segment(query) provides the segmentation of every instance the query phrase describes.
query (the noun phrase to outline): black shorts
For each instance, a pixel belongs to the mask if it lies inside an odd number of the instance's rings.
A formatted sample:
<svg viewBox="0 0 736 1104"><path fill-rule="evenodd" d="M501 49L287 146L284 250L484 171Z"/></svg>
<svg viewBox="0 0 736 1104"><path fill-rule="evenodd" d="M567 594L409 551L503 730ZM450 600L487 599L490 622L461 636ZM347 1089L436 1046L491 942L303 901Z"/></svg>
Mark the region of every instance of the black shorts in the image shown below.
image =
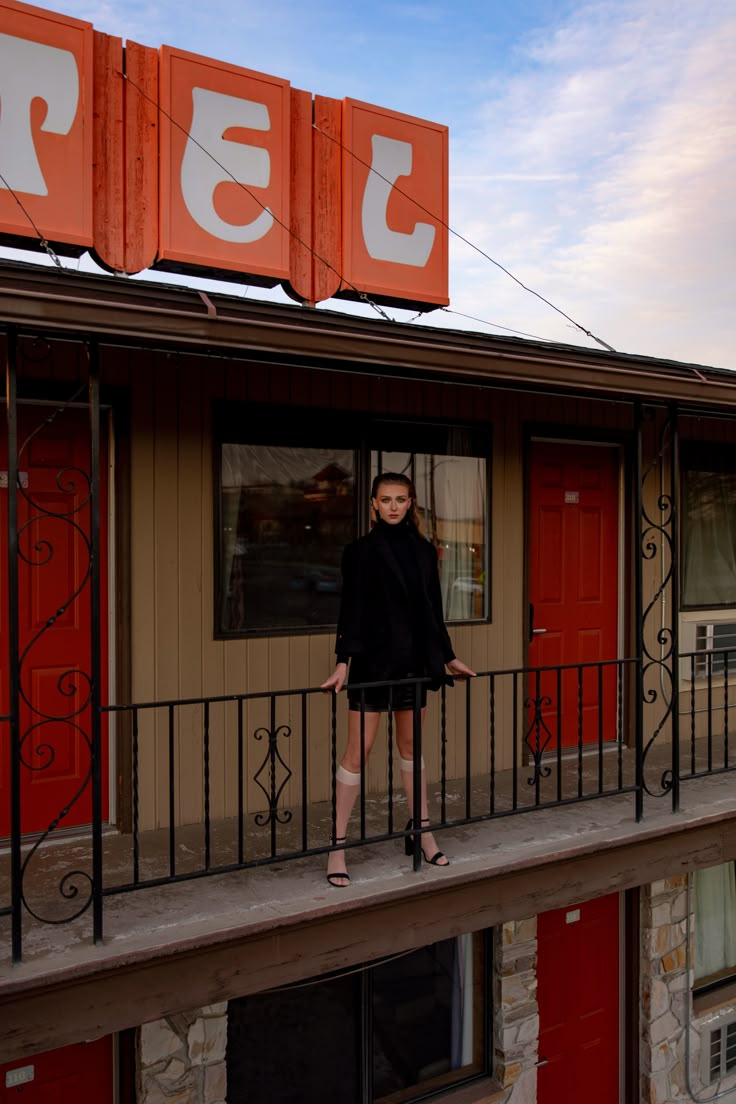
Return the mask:
<svg viewBox="0 0 736 1104"><path fill-rule="evenodd" d="M387 712L390 706L392 712L409 710L413 710L418 694L420 707L425 708L427 701L427 682L418 685L414 683L405 683L397 686L369 687L363 690L348 690L349 710L359 712L363 709L366 713ZM403 677L407 678L412 677L412 672L407 672Z"/></svg>

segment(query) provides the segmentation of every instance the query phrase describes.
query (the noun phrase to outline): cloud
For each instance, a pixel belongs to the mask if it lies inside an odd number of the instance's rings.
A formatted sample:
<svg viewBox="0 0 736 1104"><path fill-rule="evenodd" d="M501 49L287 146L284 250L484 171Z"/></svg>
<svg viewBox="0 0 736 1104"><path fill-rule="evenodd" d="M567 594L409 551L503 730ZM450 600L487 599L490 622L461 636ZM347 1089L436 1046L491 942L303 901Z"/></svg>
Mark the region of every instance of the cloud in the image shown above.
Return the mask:
<svg viewBox="0 0 736 1104"><path fill-rule="evenodd" d="M632 0L623 3L582 5L566 23L530 38L521 72L496 75L469 131L455 140L451 179L455 181L451 223L472 225L471 237L523 279L616 347L632 351L736 367L732 330L736 231L731 194L736 167L736 85L731 72L736 43L736 16L729 1L694 6L684 0ZM481 269L475 257L457 247L453 256L453 305L477 314L491 298L496 319L527 329L541 325L542 332L566 341L575 336L566 323L524 301L522 291Z"/></svg>

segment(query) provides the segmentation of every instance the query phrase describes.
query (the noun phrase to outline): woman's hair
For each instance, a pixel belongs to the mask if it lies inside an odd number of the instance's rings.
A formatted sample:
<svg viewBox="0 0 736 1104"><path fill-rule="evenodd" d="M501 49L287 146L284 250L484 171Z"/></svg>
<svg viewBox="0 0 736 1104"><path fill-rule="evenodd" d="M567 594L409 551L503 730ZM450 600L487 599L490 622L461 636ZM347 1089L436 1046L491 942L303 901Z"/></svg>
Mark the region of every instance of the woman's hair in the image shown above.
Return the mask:
<svg viewBox="0 0 736 1104"><path fill-rule="evenodd" d="M385 472L377 474L373 481L371 489L371 500L378 497L378 488L384 484L398 484L406 487L411 500L411 504L406 516L407 521L417 532L421 533L420 525L416 505L416 491L413 483L409 477L402 473L390 472Z"/></svg>

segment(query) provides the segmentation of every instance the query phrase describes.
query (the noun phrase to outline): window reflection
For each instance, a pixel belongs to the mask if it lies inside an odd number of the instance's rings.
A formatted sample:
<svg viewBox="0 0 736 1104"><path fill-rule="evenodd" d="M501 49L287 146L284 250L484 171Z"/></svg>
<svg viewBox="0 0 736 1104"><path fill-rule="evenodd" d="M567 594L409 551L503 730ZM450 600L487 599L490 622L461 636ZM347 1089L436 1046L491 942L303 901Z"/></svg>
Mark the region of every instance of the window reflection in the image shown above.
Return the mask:
<svg viewBox="0 0 736 1104"><path fill-rule="evenodd" d="M221 453L221 595L220 628L223 632L336 624L340 591L340 563L343 546L355 536L354 452L344 450L225 443Z"/></svg>

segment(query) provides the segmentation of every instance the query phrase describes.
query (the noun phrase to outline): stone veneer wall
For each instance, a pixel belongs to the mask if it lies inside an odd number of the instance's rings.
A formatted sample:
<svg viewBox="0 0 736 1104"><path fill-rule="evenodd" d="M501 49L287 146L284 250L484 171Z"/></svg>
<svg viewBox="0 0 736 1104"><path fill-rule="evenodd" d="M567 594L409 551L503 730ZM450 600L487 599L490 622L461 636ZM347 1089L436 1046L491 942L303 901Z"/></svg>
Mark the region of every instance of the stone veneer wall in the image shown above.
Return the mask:
<svg viewBox="0 0 736 1104"><path fill-rule="evenodd" d="M180 1014L143 1025L139 1028L137 1104L225 1104L227 1097L227 1071L225 1059L227 1036L227 1002L205 1007L190 1013Z"/></svg>
<svg viewBox="0 0 736 1104"><path fill-rule="evenodd" d="M222 1003L142 1025L139 1032L138 1061L138 1104L227 1104L226 1044L227 1040L227 1003ZM496 1079L507 1090L503 1104L536 1104L536 1072L539 1020L536 996L536 917L507 923L494 931L492 986L495 1005L493 1052Z"/></svg>
<svg viewBox="0 0 736 1104"><path fill-rule="evenodd" d="M709 1046L709 1032L725 1020L732 1020L736 1014L734 1003L716 1003L706 1012L694 1016L692 1008L695 915L690 916L690 956L687 947L687 874L652 883L641 889L641 1104L670 1104L678 1101L707 1100L736 1087L736 1073L718 1084L706 1084L701 1075L701 1045ZM685 1075L686 1057L685 1033L690 1023L690 1085ZM725 1099L736 1100L736 1094L732 1090Z"/></svg>
<svg viewBox="0 0 736 1104"><path fill-rule="evenodd" d="M539 1019L537 997L537 927L536 916L506 923L494 930L494 1059L495 1075L500 1084L509 1090L503 1104L536 1104Z"/></svg>

